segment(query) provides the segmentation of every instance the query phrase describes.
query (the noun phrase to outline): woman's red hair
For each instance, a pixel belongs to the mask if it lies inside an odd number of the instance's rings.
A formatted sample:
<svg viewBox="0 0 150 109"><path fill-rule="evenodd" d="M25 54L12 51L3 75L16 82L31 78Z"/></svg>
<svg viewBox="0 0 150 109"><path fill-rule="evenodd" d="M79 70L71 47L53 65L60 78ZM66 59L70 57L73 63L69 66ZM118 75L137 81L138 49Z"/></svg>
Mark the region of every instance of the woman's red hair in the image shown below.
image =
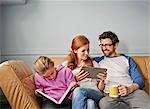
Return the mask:
<svg viewBox="0 0 150 109"><path fill-rule="evenodd" d="M77 57L75 53L73 51L78 49L83 46L90 43L88 39L83 35L79 35L75 37L72 41L71 48L72 50L68 56L68 65L67 66L72 69L75 69L77 66ZM89 66L93 66L92 60L89 56L86 61L85 59L85 64Z"/></svg>

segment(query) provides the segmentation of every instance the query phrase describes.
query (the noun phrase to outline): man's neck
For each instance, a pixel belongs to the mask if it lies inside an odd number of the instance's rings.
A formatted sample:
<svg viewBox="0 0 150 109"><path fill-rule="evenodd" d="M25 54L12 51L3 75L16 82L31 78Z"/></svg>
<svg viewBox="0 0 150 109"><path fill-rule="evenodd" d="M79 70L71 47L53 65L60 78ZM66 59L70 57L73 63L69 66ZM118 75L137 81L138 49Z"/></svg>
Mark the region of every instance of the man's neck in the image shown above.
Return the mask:
<svg viewBox="0 0 150 109"><path fill-rule="evenodd" d="M116 53L111 54L113 55L107 56L105 57L111 58L120 56L120 54L115 52Z"/></svg>

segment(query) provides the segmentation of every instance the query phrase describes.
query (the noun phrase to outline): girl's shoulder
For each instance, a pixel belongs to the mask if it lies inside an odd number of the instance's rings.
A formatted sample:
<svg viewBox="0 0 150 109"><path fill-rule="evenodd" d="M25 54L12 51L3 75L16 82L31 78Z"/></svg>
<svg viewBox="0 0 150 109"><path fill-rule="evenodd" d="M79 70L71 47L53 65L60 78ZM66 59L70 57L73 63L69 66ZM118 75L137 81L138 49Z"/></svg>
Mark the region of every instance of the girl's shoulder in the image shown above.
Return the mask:
<svg viewBox="0 0 150 109"><path fill-rule="evenodd" d="M41 76L37 73L35 73L34 76L34 80L36 84L40 84L44 85L46 82L46 80Z"/></svg>
<svg viewBox="0 0 150 109"><path fill-rule="evenodd" d="M63 71L67 72L72 70L66 66L68 65L65 65L64 63L62 64L57 65L56 69L57 71L58 72Z"/></svg>
<svg viewBox="0 0 150 109"><path fill-rule="evenodd" d="M35 73L34 76L34 78L43 78L37 73Z"/></svg>

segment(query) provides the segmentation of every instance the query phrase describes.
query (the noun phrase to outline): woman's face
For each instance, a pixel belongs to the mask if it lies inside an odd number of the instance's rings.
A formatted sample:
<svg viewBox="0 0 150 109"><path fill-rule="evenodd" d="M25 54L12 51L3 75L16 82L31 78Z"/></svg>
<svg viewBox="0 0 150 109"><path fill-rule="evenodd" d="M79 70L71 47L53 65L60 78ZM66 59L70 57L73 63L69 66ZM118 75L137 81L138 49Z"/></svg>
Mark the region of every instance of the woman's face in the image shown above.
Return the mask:
<svg viewBox="0 0 150 109"><path fill-rule="evenodd" d="M87 45L83 45L83 46L76 50L73 51L77 54L77 58L80 60L86 60L89 56L89 44L85 44Z"/></svg>
<svg viewBox="0 0 150 109"><path fill-rule="evenodd" d="M46 71L44 75L42 76L49 79L50 80L55 80L57 75L56 69L53 67L49 67Z"/></svg>

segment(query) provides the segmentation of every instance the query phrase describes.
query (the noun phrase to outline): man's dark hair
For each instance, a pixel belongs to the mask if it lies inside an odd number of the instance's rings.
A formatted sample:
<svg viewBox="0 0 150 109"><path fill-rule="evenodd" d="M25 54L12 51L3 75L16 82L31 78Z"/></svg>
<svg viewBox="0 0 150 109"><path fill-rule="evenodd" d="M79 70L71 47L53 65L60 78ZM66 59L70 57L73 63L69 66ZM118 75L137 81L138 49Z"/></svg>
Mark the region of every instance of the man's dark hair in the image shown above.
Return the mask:
<svg viewBox="0 0 150 109"><path fill-rule="evenodd" d="M119 42L119 40L116 34L110 31L107 31L103 32L100 36L99 34L99 38L100 42L102 38L103 39L110 38L112 40L112 44L120 43Z"/></svg>

